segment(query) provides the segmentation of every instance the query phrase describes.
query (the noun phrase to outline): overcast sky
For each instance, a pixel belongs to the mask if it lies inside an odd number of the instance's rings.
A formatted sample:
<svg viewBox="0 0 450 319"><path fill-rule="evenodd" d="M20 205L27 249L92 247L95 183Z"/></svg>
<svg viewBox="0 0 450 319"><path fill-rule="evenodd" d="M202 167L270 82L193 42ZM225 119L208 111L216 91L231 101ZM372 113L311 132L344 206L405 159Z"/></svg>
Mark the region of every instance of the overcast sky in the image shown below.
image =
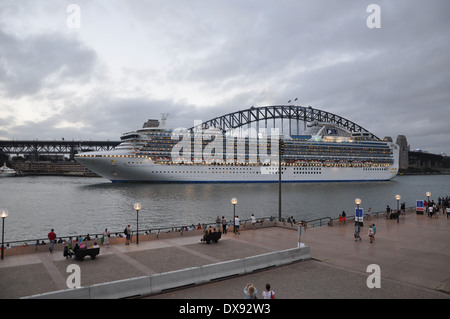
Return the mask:
<svg viewBox="0 0 450 319"><path fill-rule="evenodd" d="M170 113L167 125L173 128L193 126L193 120L206 120L252 106L282 105L298 97L299 105L312 107L340 115L364 127L379 137L405 135L411 148L450 155L450 18L450 0L345 1L325 0L160 0L156 1L142 0L1 0L0 5L0 139L48 139L119 140L121 133L139 128L149 118L160 118L161 113ZM380 10L379 21L374 11L366 12L369 4L377 4ZM368 22L380 24L369 29Z"/></svg>

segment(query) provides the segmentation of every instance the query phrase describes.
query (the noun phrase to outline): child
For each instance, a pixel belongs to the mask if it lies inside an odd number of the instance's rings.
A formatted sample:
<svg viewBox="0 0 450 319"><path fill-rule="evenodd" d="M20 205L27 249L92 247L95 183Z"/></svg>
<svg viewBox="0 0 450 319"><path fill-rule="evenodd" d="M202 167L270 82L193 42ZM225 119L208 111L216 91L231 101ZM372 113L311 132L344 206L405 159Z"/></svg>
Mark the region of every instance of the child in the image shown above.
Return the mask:
<svg viewBox="0 0 450 319"><path fill-rule="evenodd" d="M370 239L370 243L374 242L373 241L373 239L374 231L372 226L370 226L368 232L369 237Z"/></svg>

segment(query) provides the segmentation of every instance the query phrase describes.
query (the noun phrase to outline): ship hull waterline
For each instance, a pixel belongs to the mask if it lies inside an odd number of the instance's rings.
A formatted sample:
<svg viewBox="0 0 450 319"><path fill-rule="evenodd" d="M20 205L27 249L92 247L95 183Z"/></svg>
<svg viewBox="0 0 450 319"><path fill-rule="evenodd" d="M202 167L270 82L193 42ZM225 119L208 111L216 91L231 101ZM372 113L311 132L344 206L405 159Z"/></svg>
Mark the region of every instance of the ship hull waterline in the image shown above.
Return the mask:
<svg viewBox="0 0 450 319"><path fill-rule="evenodd" d="M137 162L131 162L126 159L114 159L114 165L110 158L94 158L84 157L76 160L95 173L115 183L223 183L275 183L279 182L278 166L245 165L241 166L228 165L184 165L156 164L150 159L141 159ZM316 166L281 166L281 180L285 183L320 182L353 182L386 181L392 180L397 174L397 167L389 167L372 168L364 167L338 167Z"/></svg>

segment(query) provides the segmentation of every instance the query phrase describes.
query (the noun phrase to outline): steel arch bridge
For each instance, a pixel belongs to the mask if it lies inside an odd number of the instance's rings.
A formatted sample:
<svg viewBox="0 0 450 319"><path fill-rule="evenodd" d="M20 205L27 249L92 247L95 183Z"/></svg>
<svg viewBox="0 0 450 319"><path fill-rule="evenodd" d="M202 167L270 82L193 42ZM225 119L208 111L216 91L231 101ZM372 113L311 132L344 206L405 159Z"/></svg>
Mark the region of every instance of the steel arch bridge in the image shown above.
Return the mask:
<svg viewBox="0 0 450 319"><path fill-rule="evenodd" d="M274 119L289 119L289 130L291 133L291 120L297 121L297 130L299 121L308 122L314 121L332 123L344 128L352 132L357 132L368 133L370 137L380 141L380 139L361 126L345 118L335 114L314 108L310 106L306 107L290 105L273 105L275 106L252 107L248 109L238 111L217 117L202 123L200 128L219 128L225 132L256 122L264 121L267 128L267 120ZM189 128L192 130L200 125Z"/></svg>

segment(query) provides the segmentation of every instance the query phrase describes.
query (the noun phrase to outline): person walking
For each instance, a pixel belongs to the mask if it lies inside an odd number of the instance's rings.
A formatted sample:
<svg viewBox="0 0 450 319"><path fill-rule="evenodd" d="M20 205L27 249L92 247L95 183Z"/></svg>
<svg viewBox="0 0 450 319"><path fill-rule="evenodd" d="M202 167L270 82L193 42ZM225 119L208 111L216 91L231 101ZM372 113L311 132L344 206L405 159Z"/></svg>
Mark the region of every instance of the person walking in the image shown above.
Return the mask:
<svg viewBox="0 0 450 319"><path fill-rule="evenodd" d="M50 253L52 253L54 248L54 246L56 239L56 235L54 231L54 229L50 229L52 230L48 233L49 242L50 240L50 245L49 249Z"/></svg>
<svg viewBox="0 0 450 319"><path fill-rule="evenodd" d="M343 226L344 225L346 225L346 214L344 210L341 215L342 217Z"/></svg>
<svg viewBox="0 0 450 319"><path fill-rule="evenodd" d="M220 228L221 220L219 216L217 216L216 221L216 227L217 231L220 231Z"/></svg>
<svg viewBox="0 0 450 319"><path fill-rule="evenodd" d="M355 222L355 232L354 236L355 238L355 242L359 237L360 242L361 241L360 232L360 227L359 222Z"/></svg>
<svg viewBox="0 0 450 319"><path fill-rule="evenodd" d="M236 234L240 234L239 230L240 220L238 216L236 214L234 222L234 233Z"/></svg>
<svg viewBox="0 0 450 319"><path fill-rule="evenodd" d="M373 241L373 236L374 234L373 227L374 226L370 225L368 230L368 234L370 241L371 244Z"/></svg>
<svg viewBox="0 0 450 319"><path fill-rule="evenodd" d="M429 203L428 210L428 217L432 218L433 214L433 206L430 204Z"/></svg>
<svg viewBox="0 0 450 319"><path fill-rule="evenodd" d="M263 299L275 299L275 294L271 289L271 287L269 283L267 283L266 286L266 290L262 292Z"/></svg>
<svg viewBox="0 0 450 319"><path fill-rule="evenodd" d="M222 218L222 230L223 234L226 234L227 232L227 221L223 215Z"/></svg>
<svg viewBox="0 0 450 319"><path fill-rule="evenodd" d="M126 237L126 245L129 245L130 244L131 236L131 229L129 224L124 230L124 233Z"/></svg>
<svg viewBox="0 0 450 319"><path fill-rule="evenodd" d="M107 228L105 228L105 231L103 233L103 243L106 247L110 247L109 246L110 233Z"/></svg>
<svg viewBox="0 0 450 319"><path fill-rule="evenodd" d="M255 230L256 230L256 219L253 213L251 216L252 229Z"/></svg>
<svg viewBox="0 0 450 319"><path fill-rule="evenodd" d="M257 294L257 290L250 282L249 285L248 283L244 289L245 299L257 299L256 294Z"/></svg>
<svg viewBox="0 0 450 319"><path fill-rule="evenodd" d="M375 224L372 224L373 234L373 242L375 239L376 232L376 228Z"/></svg>
<svg viewBox="0 0 450 319"><path fill-rule="evenodd" d="M367 215L367 220L371 220L372 211L371 207L369 207Z"/></svg>

